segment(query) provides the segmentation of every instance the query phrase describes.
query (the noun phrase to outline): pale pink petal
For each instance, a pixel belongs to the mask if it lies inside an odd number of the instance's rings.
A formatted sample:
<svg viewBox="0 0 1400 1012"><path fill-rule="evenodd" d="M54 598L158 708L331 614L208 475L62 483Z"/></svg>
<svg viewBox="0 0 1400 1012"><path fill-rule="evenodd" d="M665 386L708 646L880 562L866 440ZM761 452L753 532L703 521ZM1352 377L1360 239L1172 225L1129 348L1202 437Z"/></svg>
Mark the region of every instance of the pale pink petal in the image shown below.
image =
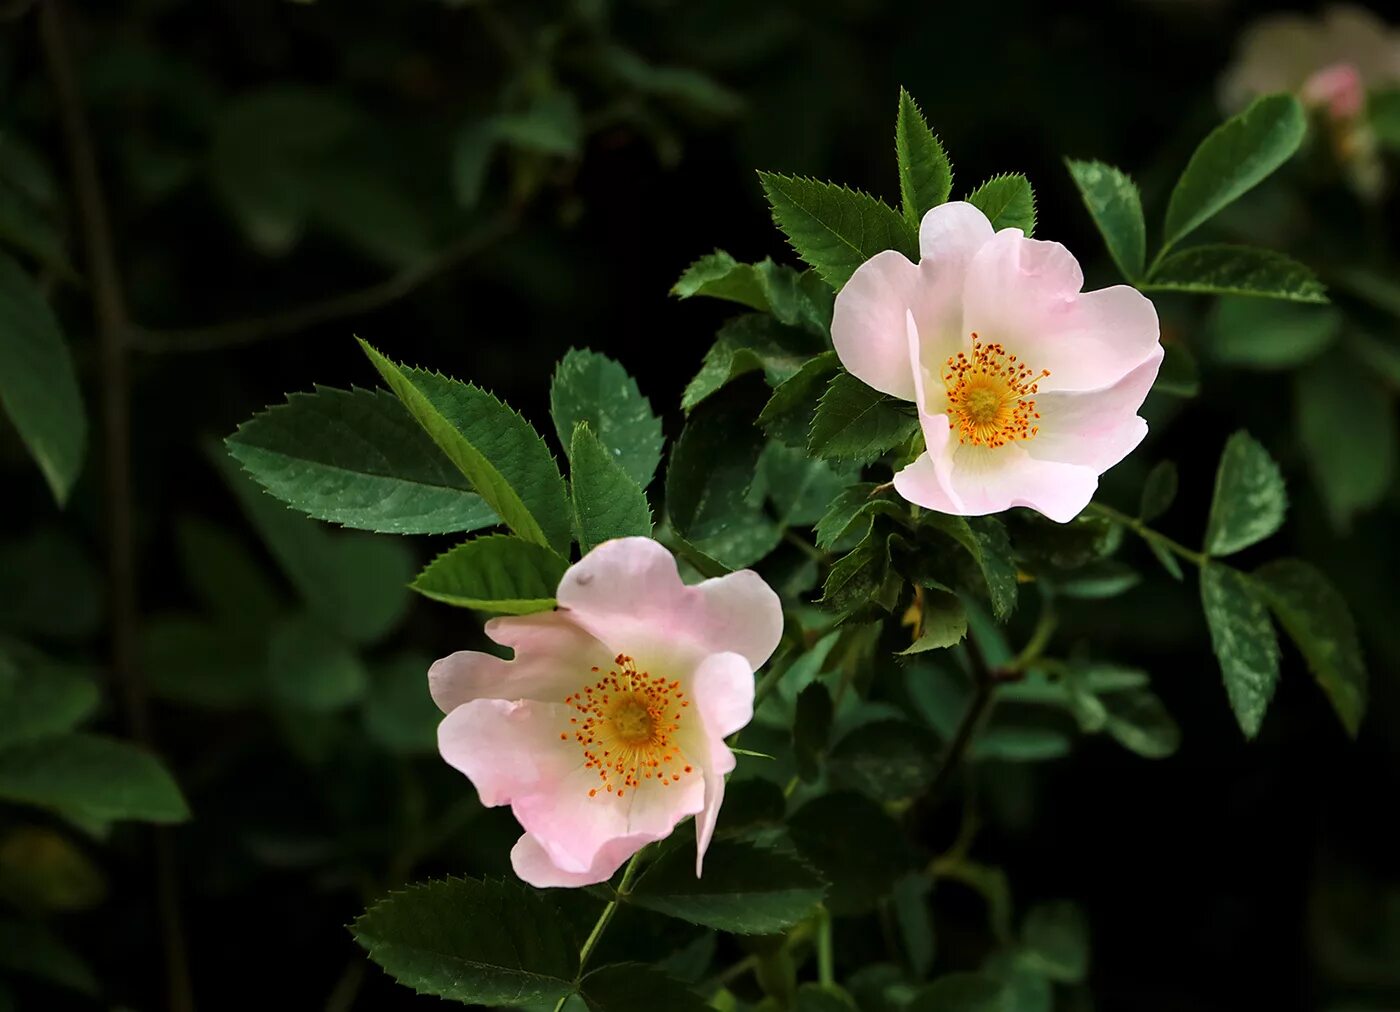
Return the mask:
<svg viewBox="0 0 1400 1012"><path fill-rule="evenodd" d="M486 623L485 631L492 640L515 651L515 659L509 661L478 651L459 651L437 661L429 668L429 690L435 702L445 713L470 700L481 698L538 699L556 703L585 683L592 665L608 665L614 653L562 612L547 612L528 616L497 618Z"/></svg>
<svg viewBox="0 0 1400 1012"><path fill-rule="evenodd" d="M635 789L626 789L624 798L605 791L595 771L579 768L545 792L520 798L511 807L519 822L542 846L554 864L565 871L583 872L593 867L599 853L611 842L624 837L665 838L683 818L702 810L706 785L699 775L684 776L667 787L652 780ZM590 789L599 790L593 798L588 795Z"/></svg>
<svg viewBox="0 0 1400 1012"><path fill-rule="evenodd" d="M562 869L551 860L548 853L536 838L527 833L521 836L511 852L512 865L517 875L526 883L537 888L565 887L570 888L596 884L608 881L626 861L645 845L655 841L653 837L642 835L616 838L608 842L596 853L592 862L585 871L573 871Z"/></svg>
<svg viewBox="0 0 1400 1012"><path fill-rule="evenodd" d="M660 544L648 538L623 538L601 544L568 570L560 583L556 599L574 620L616 651L638 657L659 655L693 663L707 653L735 650L750 658L756 668L776 649L782 630L781 602L758 575L744 570L691 587L682 584L673 555Z"/></svg>
<svg viewBox="0 0 1400 1012"><path fill-rule="evenodd" d="M1145 400L1157 375L1162 358L1160 345L1156 353L1113 386L1099 391L1047 393L1036 395L1036 407L1041 416L1039 434L1021 445L1034 458L1088 466L1101 473L1119 462L1138 445L1147 432L1147 423L1135 414Z"/></svg>
<svg viewBox="0 0 1400 1012"><path fill-rule="evenodd" d="M919 235L921 261L934 261L948 269L965 266L980 247L993 237L994 230L983 212L972 204L962 201L950 201L930 209L924 216L920 224Z"/></svg>
<svg viewBox="0 0 1400 1012"><path fill-rule="evenodd" d="M999 343L1037 372L1047 368L1051 374L1038 382L1041 390L1091 390L1111 386L1150 357L1158 346L1159 328L1155 309L1147 298L1131 287L1121 286L1081 294L1082 274L1075 258L1060 244L1026 239L1006 229L982 247L969 266L964 296L964 327L983 343Z"/></svg>
<svg viewBox="0 0 1400 1012"><path fill-rule="evenodd" d="M1067 522L1079 514L1090 501L1099 481L1093 468L1032 458L1020 442L993 449L971 445L957 445L951 454L952 464L949 475L949 489L963 504L962 514L972 516L998 513L1015 506L1028 507L1057 522Z"/></svg>
<svg viewBox="0 0 1400 1012"><path fill-rule="evenodd" d="M896 250L885 250L861 264L836 296L831 327L833 345L842 364L851 374L873 388L903 400L914 400L914 390L908 366L904 322L906 312L919 301L922 281L919 269Z"/></svg>
<svg viewBox="0 0 1400 1012"><path fill-rule="evenodd" d="M477 699L458 706L441 721L438 731L439 751L446 762L467 776L476 788L484 806L491 807L511 803L514 799L553 788L581 764L579 749L575 741L562 741L559 734L566 733L573 710L559 703L520 702L495 699Z"/></svg>
<svg viewBox="0 0 1400 1012"><path fill-rule="evenodd" d="M693 696L698 705L706 754L703 758L704 790L703 809L696 819L697 845L697 877L701 872L704 854L711 840L722 803L726 776L734 768L735 758L723 739L747 725L753 717L754 669L746 658L736 653L720 653L706 658L693 675Z"/></svg>

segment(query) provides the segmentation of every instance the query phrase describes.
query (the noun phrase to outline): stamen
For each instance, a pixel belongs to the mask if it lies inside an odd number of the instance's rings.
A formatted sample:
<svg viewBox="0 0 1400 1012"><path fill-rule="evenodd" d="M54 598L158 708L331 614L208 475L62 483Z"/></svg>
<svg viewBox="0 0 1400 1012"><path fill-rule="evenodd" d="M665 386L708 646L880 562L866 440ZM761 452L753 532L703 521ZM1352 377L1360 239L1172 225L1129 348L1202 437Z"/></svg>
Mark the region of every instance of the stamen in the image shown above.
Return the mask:
<svg viewBox="0 0 1400 1012"><path fill-rule="evenodd" d="M655 779L665 788L693 771L674 736L681 730L681 710L690 701L681 699L680 682L638 670L632 657L620 654L614 660L615 667L604 674L595 666L591 671L601 677L563 700L581 716L569 718L571 727L560 736L565 741L572 735L582 749L585 769L596 769L604 791L624 798L626 790L639 788L642 780ZM599 788L589 790L589 797L597 797Z"/></svg>
<svg viewBox="0 0 1400 1012"><path fill-rule="evenodd" d="M997 449L1013 440L1028 440L1038 433L1040 415L1031 396L1038 392L1038 382L1051 374L1047 369L1037 373L998 343L983 344L974 331L972 355L962 352L948 358L943 377L949 401L949 415L961 443Z"/></svg>

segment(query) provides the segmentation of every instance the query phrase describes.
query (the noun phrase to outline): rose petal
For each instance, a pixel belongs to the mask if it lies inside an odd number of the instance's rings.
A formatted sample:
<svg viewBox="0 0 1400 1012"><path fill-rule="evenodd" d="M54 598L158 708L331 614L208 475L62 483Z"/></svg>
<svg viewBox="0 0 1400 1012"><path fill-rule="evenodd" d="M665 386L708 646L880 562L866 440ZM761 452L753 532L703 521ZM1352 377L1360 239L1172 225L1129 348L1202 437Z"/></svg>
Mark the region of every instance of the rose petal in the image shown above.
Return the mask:
<svg viewBox="0 0 1400 1012"><path fill-rule="evenodd" d="M570 871L561 868L552 861L548 853L536 838L527 832L519 838L511 853L512 865L517 875L526 883L537 888L588 886L608 881L627 860L654 838L646 836L633 836L614 839L600 849L587 869L583 871Z"/></svg>
<svg viewBox="0 0 1400 1012"><path fill-rule="evenodd" d="M575 711L560 703L521 702L495 699L476 699L458 706L441 721L438 731L439 751L446 762L467 776L476 788L484 806L492 807L510 803L515 798L552 789L581 764L577 742L559 740Z"/></svg>
<svg viewBox="0 0 1400 1012"><path fill-rule="evenodd" d="M1163 355L1159 346L1156 353L1112 387L1097 391L1079 392L1055 392L1036 395L1036 408L1040 415L1038 435L1022 444L1033 458L1087 466L1101 473L1119 462L1140 443L1147 431L1147 423L1136 414L1150 391L1158 372Z"/></svg>
<svg viewBox="0 0 1400 1012"><path fill-rule="evenodd" d="M1029 507L1058 522L1067 522L1079 514L1092 498L1098 484L1097 475L1092 468L1032 458L1021 443L1012 443L995 449L971 445L953 444L947 482L948 493L962 504L959 513L971 516L994 514L1018 506Z"/></svg>
<svg viewBox="0 0 1400 1012"><path fill-rule="evenodd" d="M699 708L706 754L703 758L704 795L703 808L696 820L697 846L697 876L701 874L703 858L712 837L722 803L726 776L735 767L735 757L724 741L725 737L743 728L752 720L755 685L754 669L746 658L736 653L722 653L707 657L695 672L693 678L693 695Z"/></svg>

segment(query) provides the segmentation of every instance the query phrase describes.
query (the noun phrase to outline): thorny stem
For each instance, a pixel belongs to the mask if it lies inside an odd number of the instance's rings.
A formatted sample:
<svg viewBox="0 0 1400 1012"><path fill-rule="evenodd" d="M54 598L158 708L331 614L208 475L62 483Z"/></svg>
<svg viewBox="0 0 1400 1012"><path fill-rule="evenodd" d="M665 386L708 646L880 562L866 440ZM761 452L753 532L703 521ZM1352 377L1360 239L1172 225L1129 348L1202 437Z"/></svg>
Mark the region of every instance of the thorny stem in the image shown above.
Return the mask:
<svg viewBox="0 0 1400 1012"><path fill-rule="evenodd" d="M1091 502L1088 509L1128 528L1145 540L1164 548L1199 567L1205 566L1209 561L1209 557L1205 554L1188 548L1148 526L1138 519L1101 503Z"/></svg>
<svg viewBox="0 0 1400 1012"><path fill-rule="evenodd" d="M1021 675L1012 668L991 668L970 629L965 642L968 656L973 668L976 684L974 695L956 730L927 794L931 798L937 799L950 784L964 761L977 733L993 707L997 688L1000 683L1014 680Z"/></svg>
<svg viewBox="0 0 1400 1012"><path fill-rule="evenodd" d="M308 303L284 312L194 328L165 330L129 327L131 346L142 352L153 354L199 353L244 346L302 331L317 325L366 314L407 297L423 285L500 240L514 228L518 220L518 211L506 211L489 220L478 229L446 247L427 260L404 269L387 279L364 288Z"/></svg>

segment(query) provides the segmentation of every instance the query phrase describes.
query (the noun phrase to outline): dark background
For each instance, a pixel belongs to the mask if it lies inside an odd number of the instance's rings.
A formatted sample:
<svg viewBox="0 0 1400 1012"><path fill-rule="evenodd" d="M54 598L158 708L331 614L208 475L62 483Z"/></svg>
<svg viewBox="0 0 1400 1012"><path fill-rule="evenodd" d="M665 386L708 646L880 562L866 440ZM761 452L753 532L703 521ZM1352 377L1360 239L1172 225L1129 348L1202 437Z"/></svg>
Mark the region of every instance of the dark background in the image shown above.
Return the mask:
<svg viewBox="0 0 1400 1012"><path fill-rule="evenodd" d="M565 348L585 345L620 359L677 434L679 392L703 356L724 307L674 301L666 292L688 262L719 245L740 259L793 258L769 220L754 169L818 175L895 199L892 120L900 84L916 97L955 161L955 194L1000 171L1025 171L1037 187L1040 237L1061 240L1081 257L1092 286L1114 281L1061 157L1098 157L1134 173L1154 221L1175 173L1219 115L1213 89L1241 26L1275 5L1214 2L936 4L814 0L608 4L607 32L656 63L701 69L744 100L735 117L674 118L679 157L667 165L644 130L625 123L591 132L579 158L559 161L523 197L510 159L494 161L481 209L452 207L447 168L453 131L494 108L514 72L509 45L562 16L547 3L153 1L69 5L134 319L147 328L180 328L269 313L380 280L393 270L313 227L285 256L267 257L249 246L200 174L212 122L221 105L252 88L290 82L329 88L382 123L386 144L370 154L423 205L441 243L514 201L520 219L507 237L390 305L242 347L135 357L133 435L143 611L150 614L189 606L169 535L176 518L196 514L238 528L241 515L200 448L289 391L375 382L351 337L489 388L547 430L548 373ZM1101 1010L1400 1008L1400 837L1394 829L1400 758L1390 727L1397 713L1396 497L1343 534L1331 530L1291 439L1286 376L1224 371L1204 357L1201 397L1157 406L1151 441L1106 489L1106 500L1131 509L1146 464L1169 455L1182 467L1183 493L1162 529L1192 545L1201 536L1216 456L1229 431L1246 424L1284 462L1295 504L1288 527L1259 559L1294 550L1332 573L1358 613L1371 665L1373 699L1359 742L1351 744L1293 653L1259 740L1245 744L1228 710L1193 587L1153 577L1125 597L1071 608L1062 639L1144 667L1184 732L1178 755L1154 764L1093 738L1056 763L978 768L996 813L977 842L978 859L1007 868L1017 903L1070 896L1086 906L1093 929L1092 995ZM358 952L343 927L365 904L343 860L294 850L318 845L380 867L405 775L425 782L429 805L471 789L429 757L407 767L366 753L320 767L299 763L266 715L210 713L157 703L155 738L189 795L196 819L174 831L194 989L200 1008L320 1007ZM164 983L145 829L125 829L97 857L110 882L104 905L66 918L64 932L94 961L115 1005L161 1008ZM21 124L67 176L32 18L0 25L0 118ZM6 435L3 514L16 532L61 524L100 559L101 463L94 458L64 516ZM412 872L504 872L510 821L482 815ZM399 639L436 656L475 640L475 619L419 601ZM142 193L122 155L135 137L151 139L195 163L186 176L157 194ZM1342 241L1364 214L1394 223L1394 202L1367 212L1348 196L1322 187L1307 198L1333 238L1289 236L1307 249ZM70 290L58 302L92 405L100 395L86 298ZM428 1007L369 968L357 1008ZM952 886L941 958L955 959L968 904ZM1188 347L1199 341L1196 306L1164 306ZM1126 551L1150 573L1153 562L1134 544ZM936 847L949 828L936 821L926 845ZM38 989L20 1007L53 1007Z"/></svg>

